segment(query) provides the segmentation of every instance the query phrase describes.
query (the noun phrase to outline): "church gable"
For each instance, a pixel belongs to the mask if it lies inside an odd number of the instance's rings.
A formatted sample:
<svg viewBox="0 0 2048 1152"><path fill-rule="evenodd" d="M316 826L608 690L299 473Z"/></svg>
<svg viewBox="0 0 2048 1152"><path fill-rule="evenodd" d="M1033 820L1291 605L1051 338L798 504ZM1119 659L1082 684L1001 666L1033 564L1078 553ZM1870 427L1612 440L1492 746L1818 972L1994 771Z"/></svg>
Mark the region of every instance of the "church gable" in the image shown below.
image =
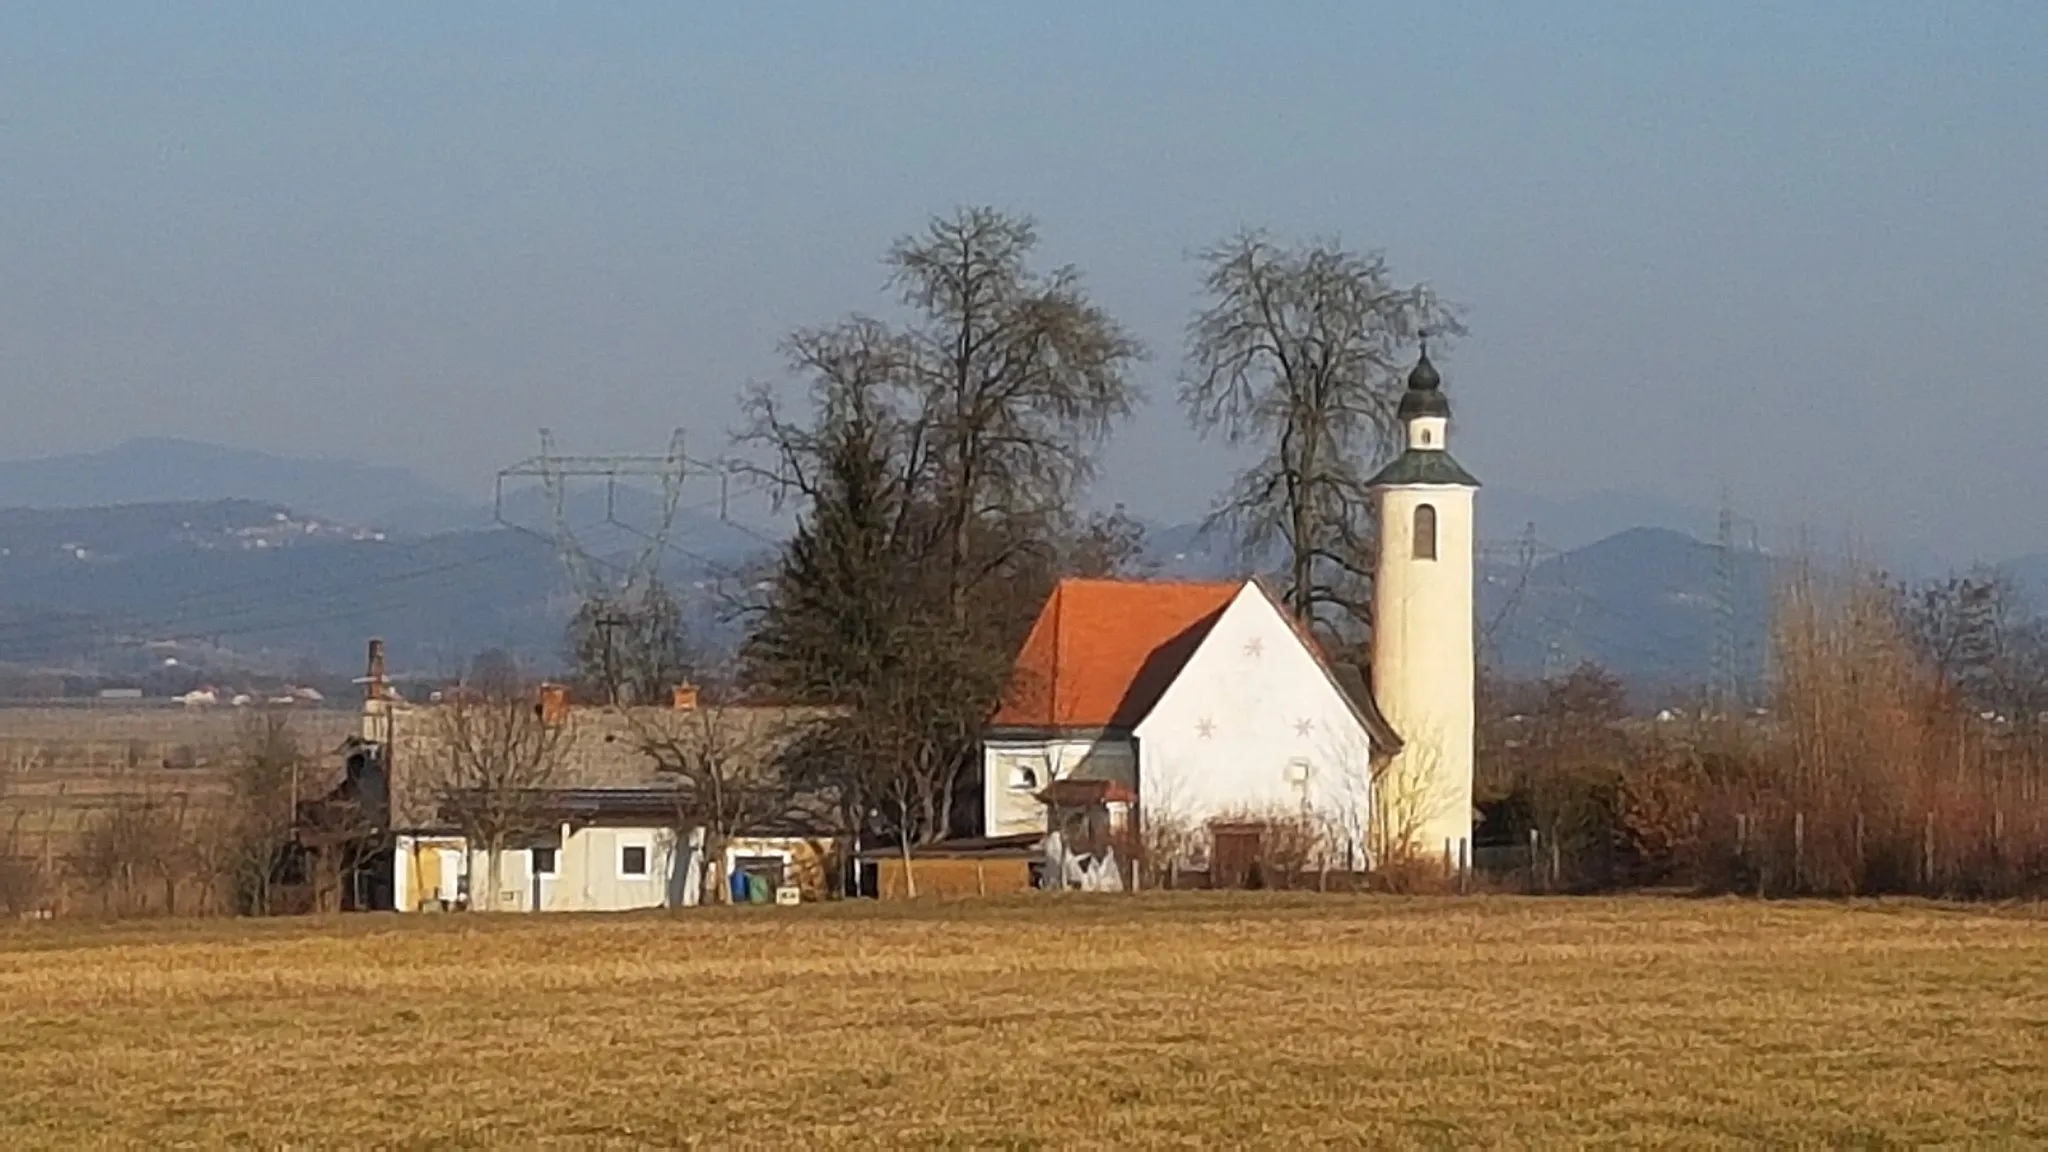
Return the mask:
<svg viewBox="0 0 2048 1152"><path fill-rule="evenodd" d="M1164 727L1183 728L1192 722L1197 732L1213 734L1225 724L1270 726L1276 717L1284 717L1286 728L1347 727L1375 752L1397 750L1400 742L1368 698L1355 700L1335 673L1320 645L1257 581L1244 584L1137 729L1141 741L1161 735Z"/></svg>

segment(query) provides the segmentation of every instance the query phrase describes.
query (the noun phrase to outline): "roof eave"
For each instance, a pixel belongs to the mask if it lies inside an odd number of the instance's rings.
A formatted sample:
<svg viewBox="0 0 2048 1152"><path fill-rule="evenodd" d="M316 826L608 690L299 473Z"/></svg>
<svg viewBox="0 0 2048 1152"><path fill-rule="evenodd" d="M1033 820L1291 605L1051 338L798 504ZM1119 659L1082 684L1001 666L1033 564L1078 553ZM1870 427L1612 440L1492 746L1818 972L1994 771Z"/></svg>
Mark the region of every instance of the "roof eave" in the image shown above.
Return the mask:
<svg viewBox="0 0 2048 1152"><path fill-rule="evenodd" d="M1403 452L1366 482L1367 488L1402 487L1478 488L1482 485L1444 449L1411 449Z"/></svg>
<svg viewBox="0 0 2048 1152"><path fill-rule="evenodd" d="M992 724L984 730L984 743L1008 741L1025 742L1050 740L1103 739L1131 739L1135 734L1135 727L1094 725L1010 724Z"/></svg>

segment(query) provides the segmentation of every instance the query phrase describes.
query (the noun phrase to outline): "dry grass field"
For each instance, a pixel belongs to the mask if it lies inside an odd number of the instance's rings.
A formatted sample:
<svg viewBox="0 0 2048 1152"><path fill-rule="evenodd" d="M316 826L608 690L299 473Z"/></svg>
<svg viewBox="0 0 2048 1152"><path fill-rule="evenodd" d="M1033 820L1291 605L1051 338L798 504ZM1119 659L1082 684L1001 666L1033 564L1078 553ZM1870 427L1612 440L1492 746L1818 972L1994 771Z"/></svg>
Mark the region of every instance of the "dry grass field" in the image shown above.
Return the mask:
<svg viewBox="0 0 2048 1152"><path fill-rule="evenodd" d="M181 1146L520 1147L842 1145L963 1147L1413 1145L2020 1144L2048 1143L2048 921L2039 912L1912 905L1767 904L1656 899L1404 899L1244 893L1026 899L945 905L848 905L599 918L463 916L105 926L38 924L0 930L0 1126L8 1147Z"/></svg>

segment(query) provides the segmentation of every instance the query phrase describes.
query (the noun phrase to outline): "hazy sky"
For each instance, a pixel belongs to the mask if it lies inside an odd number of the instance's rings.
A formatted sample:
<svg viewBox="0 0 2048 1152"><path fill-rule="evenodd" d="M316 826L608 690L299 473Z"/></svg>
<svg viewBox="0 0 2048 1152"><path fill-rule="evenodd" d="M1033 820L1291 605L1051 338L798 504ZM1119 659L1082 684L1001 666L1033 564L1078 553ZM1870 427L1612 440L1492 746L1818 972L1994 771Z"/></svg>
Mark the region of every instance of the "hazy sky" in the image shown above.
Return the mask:
<svg viewBox="0 0 2048 1152"><path fill-rule="evenodd" d="M1486 481L1561 496L1612 488L1710 504L1724 482L1753 516L1845 526L1966 555L2048 549L2048 60L2048 3L1591 4L839 3L805 4L8 4L0 15L0 456L41 455L158 433L408 465L450 487L478 493L549 424L569 450L655 451L678 423L710 437L729 427L736 385L780 373L774 343L789 328L884 304L878 258L892 237L961 202L995 202L1039 217L1048 261L1070 261L1155 351L1142 376L1155 403L1115 447L1104 490L1145 515L1194 515L1224 482L1225 458L1195 440L1170 400L1195 279L1186 253L1247 223L1386 250L1398 273L1468 305L1472 336L1445 361L1463 460Z"/></svg>

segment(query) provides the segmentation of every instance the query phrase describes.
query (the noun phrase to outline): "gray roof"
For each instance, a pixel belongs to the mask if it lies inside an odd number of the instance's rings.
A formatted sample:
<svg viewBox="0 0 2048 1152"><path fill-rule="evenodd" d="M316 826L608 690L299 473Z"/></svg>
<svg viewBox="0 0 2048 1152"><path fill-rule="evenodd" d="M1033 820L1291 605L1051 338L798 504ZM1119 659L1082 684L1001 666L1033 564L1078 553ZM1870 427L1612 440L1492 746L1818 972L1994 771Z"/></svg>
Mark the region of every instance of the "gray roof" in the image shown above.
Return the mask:
<svg viewBox="0 0 2048 1152"><path fill-rule="evenodd" d="M1436 449L1408 449L1368 481L1368 486L1423 485L1451 485L1476 488L1481 483L1453 459L1447 451Z"/></svg>
<svg viewBox="0 0 2048 1152"><path fill-rule="evenodd" d="M783 749L808 726L834 713L829 709L800 707L707 705L700 711L646 708L573 707L557 765L550 775L548 790L589 802L608 792L620 803L677 787L675 775L664 772L644 748L644 737L654 735L685 743L718 740L742 772L767 776L779 771ZM404 706L394 712L392 782L394 828L426 828L437 824L438 790L436 778L445 759L445 729L436 711L444 705Z"/></svg>

